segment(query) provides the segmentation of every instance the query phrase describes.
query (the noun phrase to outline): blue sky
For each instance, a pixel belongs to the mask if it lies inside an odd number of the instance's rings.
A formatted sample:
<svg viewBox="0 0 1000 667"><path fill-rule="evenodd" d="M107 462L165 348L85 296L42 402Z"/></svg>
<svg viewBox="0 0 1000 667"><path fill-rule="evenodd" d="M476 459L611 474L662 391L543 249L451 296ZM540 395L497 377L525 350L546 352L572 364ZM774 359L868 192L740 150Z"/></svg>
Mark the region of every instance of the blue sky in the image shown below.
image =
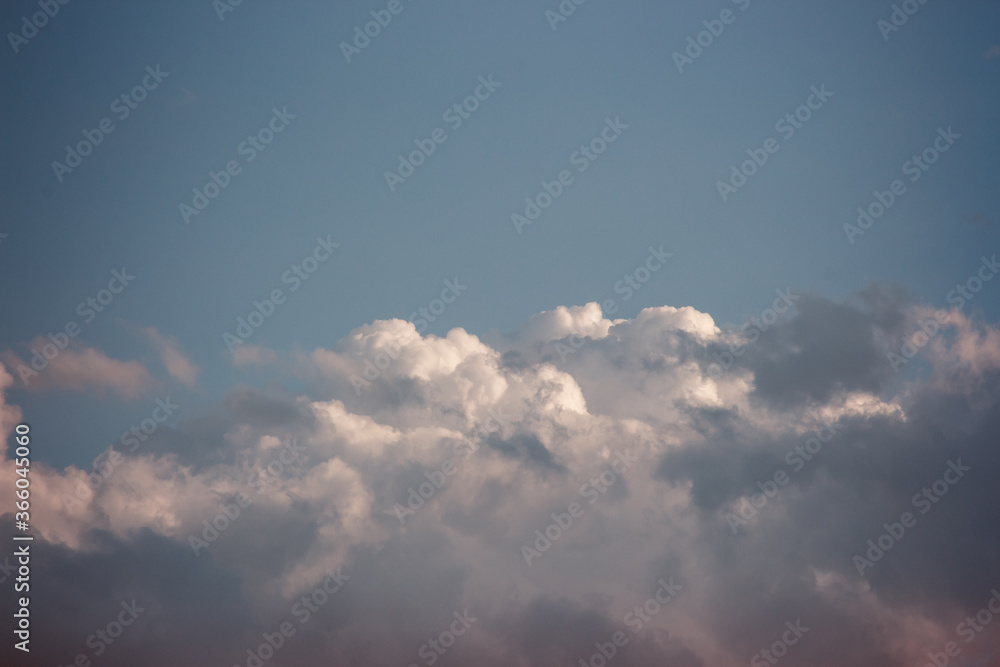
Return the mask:
<svg viewBox="0 0 1000 667"><path fill-rule="evenodd" d="M0 644L2 664L75 664L98 655L91 634L141 607L101 663L257 665L263 639L291 618L295 627L269 665L429 665L427 646L460 619L475 618L435 664L543 667L600 663L610 637L625 634L613 667L736 667L788 652L784 665L915 666L962 635L962 619L1000 600L996 434L1000 419L1000 186L1000 2L891 0L824 2L593 0L374 0L367 2L7 0L0 5L0 202L0 437L30 425L33 655ZM996 665L1000 639L991 629L963 644L954 665ZM20 480L11 447L0 460L0 496ZM10 507L0 510L0 539L22 528ZM306 595L323 608L300 620L295 610ZM637 630L630 610L658 608ZM811 628L801 644L785 638L801 623ZM0 615L13 614L14 597L0 595ZM662 587L672 591L669 607L652 598ZM12 570L0 553L0 590Z"/></svg>
<svg viewBox="0 0 1000 667"><path fill-rule="evenodd" d="M176 340L203 372L191 404L206 402L234 382L256 380L231 369L221 338L312 249L317 236L330 234L341 250L254 335L253 343L277 349L330 345L361 323L408 315L440 292L442 281L459 277L470 289L428 330L439 335L458 325L473 333L511 330L535 312L614 297L613 285L645 259L647 246L663 244L673 260L615 314L626 318L651 305L690 305L734 325L766 306L775 289L789 287L838 299L875 281L903 286L919 301L943 307L945 294L997 246L1000 215L996 183L998 58L988 58L1000 9L991 3L928 3L886 42L875 23L892 12L884 3L845 2L826 5L705 3L588 2L552 31L543 4L517 1L493 6L405 1L400 14L348 65L339 46L384 5L244 2L220 20L210 2L69 4L15 54L8 43L3 53L5 214L0 272L5 306L0 338L15 350L75 317L76 304L105 285L112 269L125 266L138 277L80 337L120 360L150 354L137 329L151 326ZM147 407L144 401L117 404L57 393L22 397L43 431L64 444L52 448L52 462L83 464ZM901 164L931 144L938 128L951 126L962 137L870 231L848 244L842 225L901 174ZM569 164L571 154L598 134L606 118L619 118L629 129L532 225L518 235L509 217ZM715 184L775 132L775 122L807 101L810 87L824 84L834 95L729 201L722 202ZM393 193L382 174L444 122L441 113L476 90L477 78L489 74L502 85ZM177 207L234 158L244 169L209 207L186 226ZM78 168L58 181L50 164L107 116L116 127ZM737 17L681 74L671 56L726 8ZM297 116L251 164L236 152L239 144L266 124L276 106ZM170 74L122 121L110 109L110 102L142 81L147 65ZM8 29L33 8L32 2L5 3L0 20ZM995 320L998 300L988 292L974 304Z"/></svg>

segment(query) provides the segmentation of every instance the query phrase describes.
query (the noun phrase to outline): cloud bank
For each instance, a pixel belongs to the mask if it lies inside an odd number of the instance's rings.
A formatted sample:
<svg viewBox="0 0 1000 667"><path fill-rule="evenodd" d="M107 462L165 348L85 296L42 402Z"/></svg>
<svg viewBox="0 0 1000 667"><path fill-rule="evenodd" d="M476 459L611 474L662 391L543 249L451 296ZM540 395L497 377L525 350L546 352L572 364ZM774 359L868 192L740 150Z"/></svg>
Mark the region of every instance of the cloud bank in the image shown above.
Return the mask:
<svg viewBox="0 0 1000 667"><path fill-rule="evenodd" d="M982 613L1000 587L1000 535L997 531L1000 330L957 311L942 314L935 334L913 338L932 311L875 286L843 303L803 295L787 315L751 336L692 308L650 307L631 320L607 320L596 303L541 312L512 334L419 336L412 324L395 319L362 326L328 348L298 353L247 347L233 364L298 379L307 387L297 394L238 386L217 406L145 435L133 449L116 442L88 470L33 467L34 604L38 641L27 664L71 664L81 653L96 664L196 665L351 665L616 666L843 665L891 667L927 664L953 642L954 664L995 664L1000 636ZM172 376L194 382L197 372L168 337L156 337ZM7 438L21 415L0 394L0 429ZM13 486L10 450L0 466L0 485ZM901 349L913 350L902 368L889 357ZM7 514L1 529L9 541L14 516ZM15 382L9 373L0 373L0 392Z"/></svg>

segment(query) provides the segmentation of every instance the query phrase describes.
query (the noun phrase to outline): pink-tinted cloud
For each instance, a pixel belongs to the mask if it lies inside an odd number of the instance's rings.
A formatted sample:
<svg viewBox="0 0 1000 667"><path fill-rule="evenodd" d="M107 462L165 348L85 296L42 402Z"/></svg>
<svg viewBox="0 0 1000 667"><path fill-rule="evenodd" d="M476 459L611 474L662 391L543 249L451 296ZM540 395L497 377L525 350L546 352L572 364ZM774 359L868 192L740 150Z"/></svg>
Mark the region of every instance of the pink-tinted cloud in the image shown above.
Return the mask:
<svg viewBox="0 0 1000 667"><path fill-rule="evenodd" d="M1000 600L997 531L990 529L1000 497L995 415L1000 414L1000 329L950 310L928 342L897 373L888 358L935 311L910 307L890 293L870 291L845 304L809 296L756 339L691 308L649 307L632 319L606 320L596 304L555 309L490 342L456 328L443 337L421 335L401 320L373 322L312 353L251 349L242 362L272 359L260 375L290 373L308 381L299 393L233 387L212 417L183 418L178 426L158 425L174 399L164 397L91 466L57 471L32 463L33 575L62 584L39 589L38 631L51 640L38 648L37 664L61 664L80 650L81 638L108 624L119 595L148 610L110 650L152 667L182 664L303 665L402 665L420 662L422 648L466 611L478 620L439 663L485 667L569 665L727 667L764 663L763 649L789 650L785 665L917 665L961 641L961 664L995 665L1000 641L992 630L970 636L961 622ZM744 350L723 374L711 367L734 342ZM0 488L14 488L15 464L0 458ZM266 642L286 620L297 631L272 650ZM340 569L348 578L342 593L322 585ZM367 372L368 390L357 393L349 378ZM805 628L805 640L791 644L788 624ZM660 593L676 584L678 593L667 605ZM615 634L628 639L608 660ZM862 571L855 556L873 559ZM909 508L917 523L900 518Z"/></svg>
<svg viewBox="0 0 1000 667"><path fill-rule="evenodd" d="M142 396L151 384L151 375L139 361L122 361L108 357L99 349L73 346L61 350L44 337L38 337L31 343L32 355L26 362L11 350L4 351L0 357L24 387L33 392L42 392L52 389L60 389L82 392L94 392L101 396L109 391L123 398L134 399ZM49 352L48 358L44 355Z"/></svg>
<svg viewBox="0 0 1000 667"><path fill-rule="evenodd" d="M251 366L263 366L271 364L278 360L278 355L273 351L263 347L245 344L236 347L232 356L234 365L238 367Z"/></svg>
<svg viewBox="0 0 1000 667"><path fill-rule="evenodd" d="M0 365L0 436L6 441L8 435L17 423L21 420L22 416L20 408L15 405L10 405L6 403L5 396L6 390L15 384L15 379L1 363Z"/></svg>
<svg viewBox="0 0 1000 667"><path fill-rule="evenodd" d="M195 386L200 369L181 351L178 341L174 337L161 335L154 327L148 327L142 330L152 341L161 355L161 359L170 376L189 386Z"/></svg>

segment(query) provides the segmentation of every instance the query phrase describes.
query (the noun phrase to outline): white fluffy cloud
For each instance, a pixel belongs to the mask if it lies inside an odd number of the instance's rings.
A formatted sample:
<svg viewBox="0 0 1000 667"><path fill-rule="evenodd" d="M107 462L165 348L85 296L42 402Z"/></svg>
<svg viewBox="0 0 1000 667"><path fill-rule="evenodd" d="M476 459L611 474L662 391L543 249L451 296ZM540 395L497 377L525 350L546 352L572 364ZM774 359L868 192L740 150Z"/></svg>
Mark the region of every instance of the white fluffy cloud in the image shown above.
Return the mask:
<svg viewBox="0 0 1000 667"><path fill-rule="evenodd" d="M298 376L309 389L295 396L237 386L225 401L225 420L191 420L160 430L134 452L106 451L88 488L87 471L33 469L40 579L85 563L94 576L43 595L49 607L105 617L123 597L142 599L153 609L108 655L148 664L247 664L247 650L288 619L297 630L270 663L367 665L425 663L418 651L466 609L478 620L440 659L440 664L579 665L620 630L627 640L612 665L745 665L798 620L810 630L788 651L787 664L911 665L955 638L955 625L985 604L1000 580L997 531L986 529L998 500L996 440L1000 331L952 312L944 329L897 375L886 356L914 331L925 312L872 290L843 305L805 297L794 315L765 332L724 373L710 367L742 334L689 307L644 309L634 320L606 320L596 303L540 313L511 335L478 337L456 328L442 338L418 335L411 324L396 319L363 326L329 348L294 354L255 348L235 361ZM912 505L910 499L959 457L973 469L873 567L859 575L853 557ZM53 661L70 662L91 631L85 618L60 610L49 621L58 640L41 650ZM351 578L302 624L294 605L339 568ZM779 471L789 479L734 535L730 519ZM787 458L824 424L836 425L836 435L799 467ZM669 579L683 587L670 602L638 624L636 611ZM982 633L962 654L987 659L998 648L997 634ZM0 430L9 435L17 409L0 403ZM13 483L12 463L0 466L0 486ZM142 565L170 576L143 574Z"/></svg>

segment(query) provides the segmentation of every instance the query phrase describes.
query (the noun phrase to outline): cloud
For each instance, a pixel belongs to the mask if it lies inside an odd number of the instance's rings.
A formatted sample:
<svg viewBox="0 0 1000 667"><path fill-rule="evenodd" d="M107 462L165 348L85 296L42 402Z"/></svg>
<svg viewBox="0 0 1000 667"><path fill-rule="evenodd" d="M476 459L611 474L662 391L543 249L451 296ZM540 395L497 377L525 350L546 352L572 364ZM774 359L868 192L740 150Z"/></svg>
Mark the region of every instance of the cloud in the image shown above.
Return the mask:
<svg viewBox="0 0 1000 667"><path fill-rule="evenodd" d="M196 385L199 367L188 359L180 349L179 343L172 337L166 337L161 334L153 327L147 327L141 331L153 342L161 356L162 361L170 376L190 387Z"/></svg>
<svg viewBox="0 0 1000 667"><path fill-rule="evenodd" d="M989 60L994 59L1000 58L1000 45L993 45L987 49L988 50L984 53L984 57Z"/></svg>
<svg viewBox="0 0 1000 667"><path fill-rule="evenodd" d="M278 355L273 351L263 347L243 343L235 347L233 354L233 362L236 367L255 366L263 366L272 364L278 361Z"/></svg>
<svg viewBox="0 0 1000 667"><path fill-rule="evenodd" d="M0 366L0 437L3 437L6 442L9 435L22 418L22 412L18 406L8 404L6 400L6 394L9 388L15 385L15 379L1 363Z"/></svg>
<svg viewBox="0 0 1000 667"><path fill-rule="evenodd" d="M878 393L892 374L892 369L885 364L881 336L894 330L904 320L897 301L882 294L873 300L862 295L858 305L832 303L824 299L803 297L800 303L798 316L785 325L764 331L756 343L748 348L747 365L754 377L755 396L772 404L791 407L805 403L827 403L834 394L850 392Z"/></svg>
<svg viewBox="0 0 1000 667"><path fill-rule="evenodd" d="M1000 497L996 435L1000 426L1000 329L956 312L899 373L889 359L931 311L875 286L841 304L811 296L754 340L692 308L650 307L630 320L606 320L595 303L540 313L511 334L422 336L400 319L361 326L327 349L288 353L254 350L260 372L291 375L305 383L297 394L235 386L218 405L146 437L133 451L115 444L91 470L32 468L38 578L53 584L36 592L39 635L53 638L31 654L41 664L66 664L126 597L148 607L104 657L110 665L140 658L144 665L242 664L286 621L294 629L269 664L393 665L424 664L432 653L440 665L573 665L613 646L611 665L743 666L784 636L787 622L809 628L784 659L786 665L914 665L956 640L966 660L991 660L1000 642L990 629L966 645L955 631L964 618L984 607L1000 581L1000 537L991 527ZM917 521L862 574L853 560L908 510ZM713 372L714 355L742 343L747 351L724 373ZM942 492L937 482L958 459L970 469ZM665 579L681 585L675 597L661 606L655 594ZM476 617L467 633L448 635L456 614ZM14 468L8 459L0 463L0 486L11 488ZM925 488L937 493L926 514L913 504ZM731 520L749 504L757 509L734 531ZM350 377L367 372L368 387L358 392ZM338 570L348 577L333 593L329 583ZM0 540L13 532L9 515L0 526Z"/></svg>
<svg viewBox="0 0 1000 667"><path fill-rule="evenodd" d="M121 361L108 357L99 349L85 347L70 341L67 347L58 347L45 337L37 337L30 346L34 354L27 363L11 350L4 351L0 356L11 372L19 377L23 386L33 392L43 392L54 389L82 392L92 392L102 396L109 391L127 399L134 399L142 396L151 385L152 379L146 368L138 361ZM45 355L51 349L51 354Z"/></svg>

